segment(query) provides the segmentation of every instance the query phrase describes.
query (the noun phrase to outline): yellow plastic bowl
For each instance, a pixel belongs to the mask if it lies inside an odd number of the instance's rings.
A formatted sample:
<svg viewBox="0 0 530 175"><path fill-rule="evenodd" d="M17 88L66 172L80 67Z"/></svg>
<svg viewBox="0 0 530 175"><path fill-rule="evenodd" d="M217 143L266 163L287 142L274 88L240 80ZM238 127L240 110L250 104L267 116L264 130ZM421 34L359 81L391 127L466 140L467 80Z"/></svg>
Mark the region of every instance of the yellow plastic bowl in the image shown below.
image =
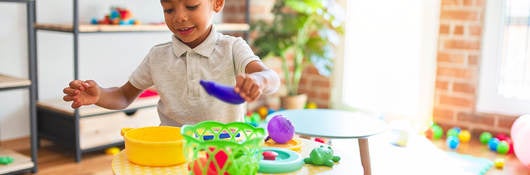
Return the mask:
<svg viewBox="0 0 530 175"><path fill-rule="evenodd" d="M151 166L171 166L181 164L186 162L183 152L183 138L180 132L180 127L162 126L157 126L155 127L131 128L124 128L121 130L121 134L124 138L126 154L129 161L138 165Z"/></svg>

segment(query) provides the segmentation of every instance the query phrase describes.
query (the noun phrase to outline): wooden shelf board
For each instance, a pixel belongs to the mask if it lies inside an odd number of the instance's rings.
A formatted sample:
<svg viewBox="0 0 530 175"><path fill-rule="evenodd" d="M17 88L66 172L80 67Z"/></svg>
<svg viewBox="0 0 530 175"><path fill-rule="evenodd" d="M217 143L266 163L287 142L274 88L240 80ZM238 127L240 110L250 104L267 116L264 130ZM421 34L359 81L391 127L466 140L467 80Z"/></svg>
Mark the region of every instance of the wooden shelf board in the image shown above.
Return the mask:
<svg viewBox="0 0 530 175"><path fill-rule="evenodd" d="M0 74L0 89L7 88L19 87L23 87L31 85L31 81L28 79L26 79L18 78L6 75Z"/></svg>
<svg viewBox="0 0 530 175"><path fill-rule="evenodd" d="M10 164L4 165L0 165L0 174L5 174L10 172L14 172L20 170L26 169L33 168L34 164L30 157L24 155L16 152L12 150L0 148L0 156L9 156L13 158L15 160Z"/></svg>
<svg viewBox="0 0 530 175"><path fill-rule="evenodd" d="M47 100L45 101L40 101L37 103L37 107L57 112L62 113L68 116L74 116L74 110L71 106L71 102L66 102L62 100ZM84 106L79 108L79 113L81 117L85 116L101 114L113 112L117 111L103 108L95 105L90 105L88 106ZM159 96L153 96L155 97L139 98L130 105L125 110L151 106L156 106L159 100Z"/></svg>
<svg viewBox="0 0 530 175"><path fill-rule="evenodd" d="M146 32L150 31L155 32L163 32L165 31L170 32L165 24L156 24L148 25L150 24L132 25L101 25L83 24L79 24L79 31L88 33L91 32ZM221 24L216 24L216 28L219 32L228 31L249 31L249 25L244 23L223 23ZM73 28L71 24L46 24L37 24L34 26L38 29L47 30L68 32L72 32Z"/></svg>

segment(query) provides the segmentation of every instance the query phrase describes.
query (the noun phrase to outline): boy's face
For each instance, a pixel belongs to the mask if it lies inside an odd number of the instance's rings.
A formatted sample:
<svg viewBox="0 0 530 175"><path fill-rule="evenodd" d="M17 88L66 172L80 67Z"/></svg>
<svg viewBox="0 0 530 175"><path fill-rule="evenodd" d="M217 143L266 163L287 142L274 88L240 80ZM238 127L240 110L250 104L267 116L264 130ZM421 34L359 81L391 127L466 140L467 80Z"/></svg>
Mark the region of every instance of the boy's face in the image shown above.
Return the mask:
<svg viewBox="0 0 530 175"><path fill-rule="evenodd" d="M176 36L176 37L189 46L193 48L199 44L208 36L212 20L213 14L220 11L224 4L224 0L161 0L162 8L163 8L165 21L168 27Z"/></svg>

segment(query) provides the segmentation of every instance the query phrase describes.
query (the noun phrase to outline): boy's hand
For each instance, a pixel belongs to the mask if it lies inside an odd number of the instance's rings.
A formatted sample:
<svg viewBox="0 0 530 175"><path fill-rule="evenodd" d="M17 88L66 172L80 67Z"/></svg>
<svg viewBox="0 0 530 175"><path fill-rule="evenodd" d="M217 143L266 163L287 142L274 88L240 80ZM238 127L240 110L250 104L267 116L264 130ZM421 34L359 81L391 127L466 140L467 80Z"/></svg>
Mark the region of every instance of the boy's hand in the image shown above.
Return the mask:
<svg viewBox="0 0 530 175"><path fill-rule="evenodd" d="M239 95L247 101L250 102L254 101L258 99L262 93L262 89L261 84L257 79L257 78L249 74L241 74L236 76L236 85L234 88L235 92L239 93Z"/></svg>
<svg viewBox="0 0 530 175"><path fill-rule="evenodd" d="M72 101L71 107L74 108L78 108L83 105L88 105L95 104L99 99L99 98L101 91L99 87L95 81L91 80L84 81L78 80L74 80L69 83L69 87L64 88L62 92L66 95L63 98L64 101Z"/></svg>

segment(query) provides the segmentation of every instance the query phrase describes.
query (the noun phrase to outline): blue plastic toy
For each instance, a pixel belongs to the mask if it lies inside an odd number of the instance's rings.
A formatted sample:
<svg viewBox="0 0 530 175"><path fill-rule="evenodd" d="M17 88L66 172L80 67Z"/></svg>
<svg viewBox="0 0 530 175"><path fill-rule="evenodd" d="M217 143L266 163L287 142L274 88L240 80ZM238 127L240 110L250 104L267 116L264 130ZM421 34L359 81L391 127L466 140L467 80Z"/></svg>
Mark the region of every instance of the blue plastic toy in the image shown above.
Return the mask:
<svg viewBox="0 0 530 175"><path fill-rule="evenodd" d="M215 82L211 81L200 80L200 83L205 90L206 90L208 94L217 98L218 99L231 104L240 104L245 102L245 101L239 94L234 91L234 87L219 84Z"/></svg>

